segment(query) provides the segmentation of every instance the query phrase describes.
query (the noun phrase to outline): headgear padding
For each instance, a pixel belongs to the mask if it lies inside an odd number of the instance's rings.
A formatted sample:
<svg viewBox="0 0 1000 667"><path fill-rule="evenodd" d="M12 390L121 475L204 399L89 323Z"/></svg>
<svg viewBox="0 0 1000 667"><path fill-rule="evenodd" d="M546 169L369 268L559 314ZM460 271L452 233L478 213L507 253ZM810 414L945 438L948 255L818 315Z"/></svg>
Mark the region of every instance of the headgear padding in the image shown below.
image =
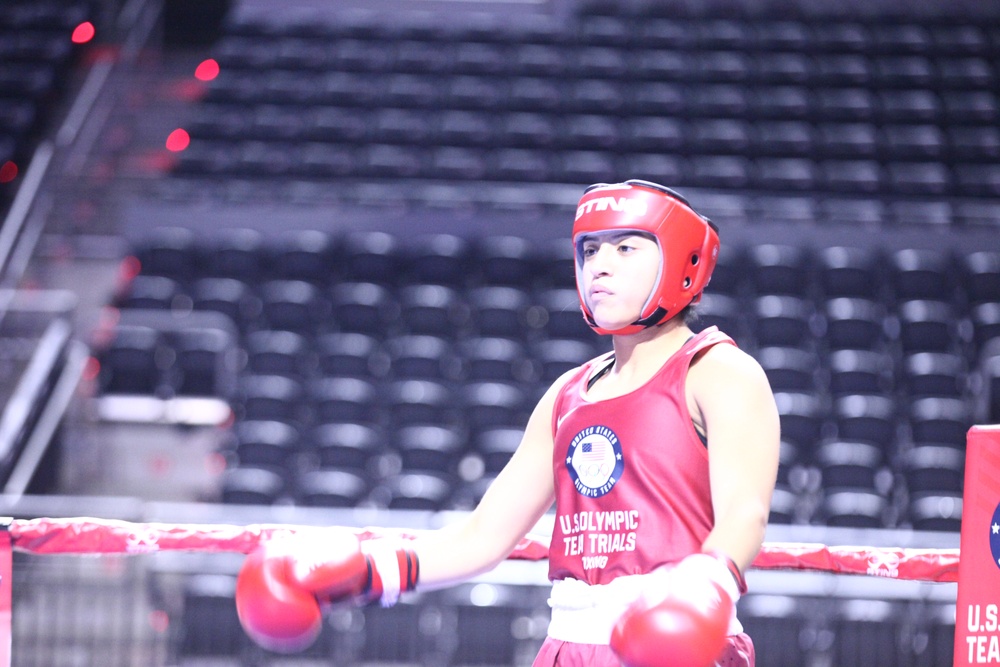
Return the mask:
<svg viewBox="0 0 1000 667"><path fill-rule="evenodd" d="M586 190L577 207L572 236L575 250L578 294L585 319L594 330L602 334L629 334L665 322L699 299L710 278L716 264L720 245L717 229L708 219L694 211L683 197L666 187L646 181L630 180L623 183L592 185ZM597 326L581 290L581 274L583 263L581 239L586 235L611 231L635 231L652 235L660 248L661 262L658 281L636 321L620 329L610 330Z"/></svg>

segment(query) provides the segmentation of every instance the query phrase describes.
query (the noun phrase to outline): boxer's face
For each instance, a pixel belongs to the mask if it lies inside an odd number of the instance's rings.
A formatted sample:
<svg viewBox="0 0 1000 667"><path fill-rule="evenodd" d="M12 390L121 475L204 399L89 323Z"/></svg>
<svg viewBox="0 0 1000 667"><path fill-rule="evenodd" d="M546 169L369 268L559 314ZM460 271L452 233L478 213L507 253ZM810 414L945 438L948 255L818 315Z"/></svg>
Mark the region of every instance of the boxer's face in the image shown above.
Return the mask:
<svg viewBox="0 0 1000 667"><path fill-rule="evenodd" d="M579 241L582 265L579 275L581 291L597 325L603 328L614 329L626 326L638 319L652 292L659 274L661 255L658 245L653 237L645 233L630 231L614 231L586 235Z"/></svg>

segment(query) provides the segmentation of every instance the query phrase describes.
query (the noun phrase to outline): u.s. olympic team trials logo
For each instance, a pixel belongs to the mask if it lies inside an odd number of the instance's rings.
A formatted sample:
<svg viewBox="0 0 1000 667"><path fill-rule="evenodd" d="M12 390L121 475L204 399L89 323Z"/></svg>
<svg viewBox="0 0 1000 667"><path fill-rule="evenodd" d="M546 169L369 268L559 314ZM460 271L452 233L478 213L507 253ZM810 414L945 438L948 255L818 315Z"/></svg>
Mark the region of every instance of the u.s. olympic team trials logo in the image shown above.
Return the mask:
<svg viewBox="0 0 1000 667"><path fill-rule="evenodd" d="M989 541L994 564L1000 569L1000 504L998 504L994 512L990 526Z"/></svg>
<svg viewBox="0 0 1000 667"><path fill-rule="evenodd" d="M567 450L566 466L577 490L581 495L594 498L601 497L610 491L621 477L624 467L624 462L618 436L610 429L604 426L591 426L580 431L572 440Z"/></svg>

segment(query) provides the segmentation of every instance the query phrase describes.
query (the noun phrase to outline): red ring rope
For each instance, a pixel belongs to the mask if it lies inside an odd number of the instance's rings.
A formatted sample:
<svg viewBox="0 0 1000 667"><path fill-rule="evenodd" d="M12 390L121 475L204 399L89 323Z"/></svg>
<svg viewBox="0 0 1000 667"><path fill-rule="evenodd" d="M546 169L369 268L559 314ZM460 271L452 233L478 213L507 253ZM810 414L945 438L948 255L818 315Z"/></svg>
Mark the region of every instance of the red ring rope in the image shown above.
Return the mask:
<svg viewBox="0 0 1000 667"><path fill-rule="evenodd" d="M201 524L138 523L90 518L12 520L8 528L13 548L20 551L39 554L134 554L161 551L184 551L249 553L262 541L301 530L306 527L274 524L242 526ZM861 546L832 546L804 543L765 543L753 564L753 569L772 570L802 570L887 577L896 579L935 582L958 582L959 549L880 548ZM509 558L516 560L544 560L548 554L548 541L545 537L527 536L517 546ZM417 537L421 532L365 528L352 530L362 539L371 539L390 535L410 539Z"/></svg>

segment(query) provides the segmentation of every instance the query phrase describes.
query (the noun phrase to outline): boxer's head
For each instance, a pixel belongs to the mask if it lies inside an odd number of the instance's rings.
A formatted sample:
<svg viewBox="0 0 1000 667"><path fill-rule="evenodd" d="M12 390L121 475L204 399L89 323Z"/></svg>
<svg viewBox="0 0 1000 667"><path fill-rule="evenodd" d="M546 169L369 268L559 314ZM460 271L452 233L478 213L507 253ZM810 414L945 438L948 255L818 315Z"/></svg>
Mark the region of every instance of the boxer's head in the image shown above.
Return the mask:
<svg viewBox="0 0 1000 667"><path fill-rule="evenodd" d="M674 317L689 305L698 301L715 267L720 246L717 229L711 221L695 212L683 197L666 187L646 181L631 180L617 184L596 184L587 188L577 207L572 236L575 249L578 294L585 319L600 334L629 334L660 324ZM656 282L638 317L633 323L617 329L605 329L597 325L581 285L583 265L583 240L611 232L630 232L652 237L660 248L660 266Z"/></svg>

